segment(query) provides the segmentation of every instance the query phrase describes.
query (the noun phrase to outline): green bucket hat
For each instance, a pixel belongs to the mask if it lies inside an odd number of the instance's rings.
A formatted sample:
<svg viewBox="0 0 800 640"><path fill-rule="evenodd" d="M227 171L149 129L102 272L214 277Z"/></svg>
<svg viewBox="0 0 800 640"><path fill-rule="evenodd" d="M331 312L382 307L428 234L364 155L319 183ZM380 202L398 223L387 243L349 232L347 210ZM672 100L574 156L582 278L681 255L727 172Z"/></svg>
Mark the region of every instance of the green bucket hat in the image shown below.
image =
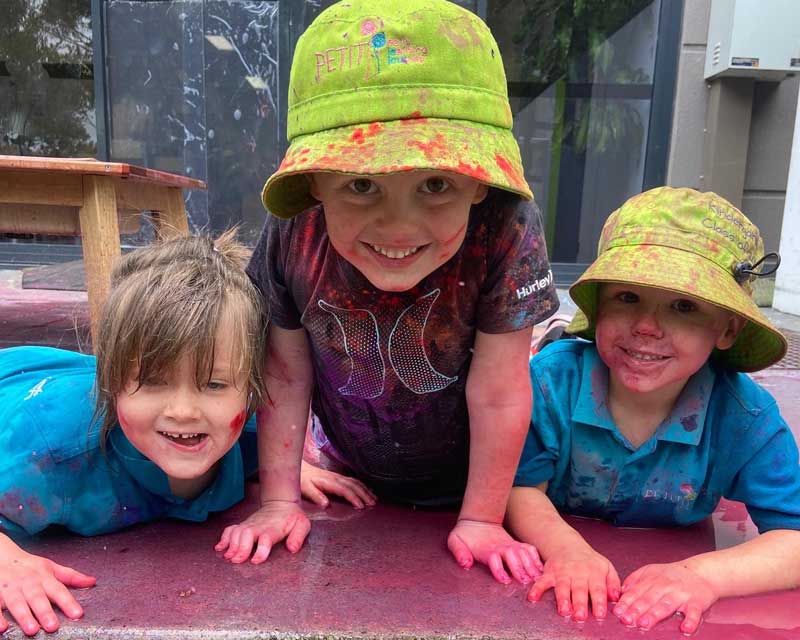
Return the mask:
<svg viewBox="0 0 800 640"><path fill-rule="evenodd" d="M512 115L507 94L506 78L499 49L487 26L474 13L445 0L349 0L333 5L318 16L299 39L294 53L289 82L287 133L290 145L279 168L268 180L262 192L263 205L274 215L288 219L315 204L305 174L320 171L373 175L421 169L449 171L473 177L486 184L511 191L529 200L533 197L524 177L519 148L512 132Z"/></svg>
<svg viewBox="0 0 800 640"><path fill-rule="evenodd" d="M566 331L590 340L594 339L598 283L617 282L654 287L688 295L734 312L747 320L734 345L725 351L715 350L713 357L729 369L748 372L760 370L778 362L787 352L787 340L759 310L752 298L754 278L768 273L756 270L764 258L763 244L758 228L741 212L723 198L711 192L703 193L687 188L660 187L632 197L610 216L604 225L598 247L598 257L569 290L579 309Z"/></svg>

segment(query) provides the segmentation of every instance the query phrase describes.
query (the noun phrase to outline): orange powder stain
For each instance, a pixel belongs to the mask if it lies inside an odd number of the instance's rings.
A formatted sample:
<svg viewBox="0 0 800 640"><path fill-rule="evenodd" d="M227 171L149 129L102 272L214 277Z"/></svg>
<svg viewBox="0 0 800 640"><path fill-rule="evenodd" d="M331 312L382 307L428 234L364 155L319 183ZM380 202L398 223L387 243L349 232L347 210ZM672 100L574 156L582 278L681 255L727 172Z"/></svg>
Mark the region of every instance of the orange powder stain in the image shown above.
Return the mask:
<svg viewBox="0 0 800 640"><path fill-rule="evenodd" d="M496 154L495 159L498 166L506 175L512 183L519 188L520 186L525 184L522 178L507 159L500 154Z"/></svg>
<svg viewBox="0 0 800 640"><path fill-rule="evenodd" d="M491 182L492 180L490 174L480 165L473 166L466 163L460 162L457 168L457 172L467 175L483 182Z"/></svg>

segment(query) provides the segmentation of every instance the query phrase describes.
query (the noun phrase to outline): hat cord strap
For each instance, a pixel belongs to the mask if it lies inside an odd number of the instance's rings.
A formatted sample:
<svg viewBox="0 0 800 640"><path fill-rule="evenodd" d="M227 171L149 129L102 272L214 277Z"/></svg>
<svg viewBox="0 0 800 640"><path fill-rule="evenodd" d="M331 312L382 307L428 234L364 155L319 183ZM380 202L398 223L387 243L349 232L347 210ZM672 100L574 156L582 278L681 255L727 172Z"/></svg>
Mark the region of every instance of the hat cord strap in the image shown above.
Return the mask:
<svg viewBox="0 0 800 640"><path fill-rule="evenodd" d="M733 274L736 281L741 284L753 278L765 277L774 274L780 266L781 258L777 252L769 252L752 265L749 261L740 262L734 267ZM764 266L760 271L756 271L756 268L769 259L775 259L774 265Z"/></svg>

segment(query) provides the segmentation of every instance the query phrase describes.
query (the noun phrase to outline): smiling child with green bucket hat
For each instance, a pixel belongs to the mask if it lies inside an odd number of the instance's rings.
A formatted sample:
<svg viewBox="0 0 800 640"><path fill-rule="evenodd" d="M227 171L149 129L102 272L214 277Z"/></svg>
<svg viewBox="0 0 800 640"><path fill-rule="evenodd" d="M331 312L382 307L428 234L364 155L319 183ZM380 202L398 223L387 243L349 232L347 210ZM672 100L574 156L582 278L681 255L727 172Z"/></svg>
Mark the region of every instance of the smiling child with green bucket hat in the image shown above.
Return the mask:
<svg viewBox="0 0 800 640"><path fill-rule="evenodd" d="M217 547L232 562L263 562L280 539L292 551L299 550L311 525L299 505L298 474L309 407L312 414L310 436L322 451L367 484L381 497L426 507L461 506L447 545L463 568L481 561L501 582L533 580L541 566L534 547L512 540L501 523L530 417L531 396L527 365L532 327L558 308L538 210L526 182L516 141L500 50L486 25L474 14L446 0L352 0L335 4L320 14L297 42L289 82L288 149L278 170L267 181L262 195L269 217L248 269L272 312L266 373L271 401L259 412L262 508L244 523L226 528Z"/></svg>
<svg viewBox="0 0 800 640"><path fill-rule="evenodd" d="M515 534L537 546L545 562L544 573L528 593L532 602L553 587L559 613L584 621L589 615L589 600L594 617L605 618L609 602L616 602L613 612L625 625L647 629L677 612L683 615L679 630L693 634L704 611L719 598L797 586L800 581L800 473L797 446L771 395L743 372L760 370L782 359L788 342L752 302L753 280L777 269L778 254L765 254L759 231L742 213L717 194L663 187L632 197L607 219L601 235L597 259L569 290L579 309L567 330L587 340L558 340L541 350L530 362L534 398L532 420L509 503L509 523ZM641 567L621 581L613 565L566 524L558 512L606 519L621 527L685 526L710 516L722 497L743 502L762 535L740 545L671 563Z"/></svg>

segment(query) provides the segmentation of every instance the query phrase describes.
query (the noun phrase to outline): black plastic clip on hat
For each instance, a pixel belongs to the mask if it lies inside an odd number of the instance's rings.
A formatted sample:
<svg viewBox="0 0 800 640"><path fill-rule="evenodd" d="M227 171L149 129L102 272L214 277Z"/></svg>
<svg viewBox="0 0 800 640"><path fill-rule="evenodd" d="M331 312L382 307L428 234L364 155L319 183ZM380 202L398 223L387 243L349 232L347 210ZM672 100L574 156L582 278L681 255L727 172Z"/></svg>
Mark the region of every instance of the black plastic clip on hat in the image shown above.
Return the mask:
<svg viewBox="0 0 800 640"><path fill-rule="evenodd" d="M747 261L741 262L736 265L733 270L733 274L737 283L741 284L754 278L765 277L774 274L780 266L781 258L777 252L771 252L766 254L754 264ZM774 265L766 265L759 271L755 270L769 259L775 259Z"/></svg>

